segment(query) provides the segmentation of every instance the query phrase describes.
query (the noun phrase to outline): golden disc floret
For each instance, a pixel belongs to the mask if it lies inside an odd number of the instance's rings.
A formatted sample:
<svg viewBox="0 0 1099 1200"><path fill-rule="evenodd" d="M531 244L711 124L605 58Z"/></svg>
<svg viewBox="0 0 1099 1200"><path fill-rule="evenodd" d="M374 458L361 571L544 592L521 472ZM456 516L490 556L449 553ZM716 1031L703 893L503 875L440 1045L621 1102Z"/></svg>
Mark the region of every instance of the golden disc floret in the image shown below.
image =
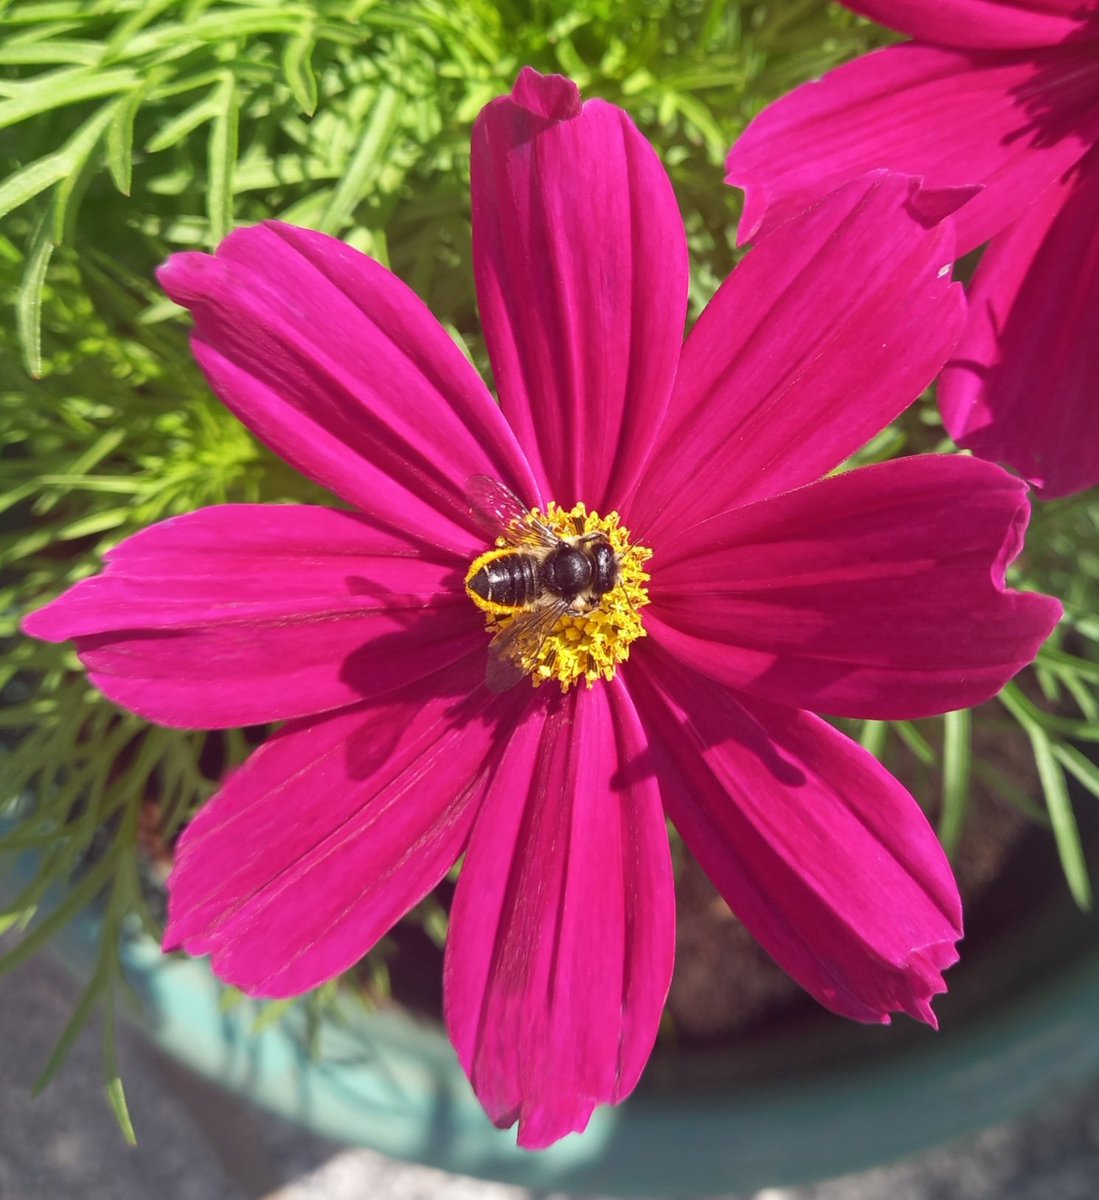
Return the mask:
<svg viewBox="0 0 1099 1200"><path fill-rule="evenodd" d="M617 511L603 517L580 502L568 511L551 501L544 510L532 509L528 519L531 525L543 525L557 537L571 542L592 534L602 534L614 552L618 566L618 582L585 611L562 614L549 628L533 626L527 613L489 611L489 606L478 600L486 615L486 625L498 644L508 644L508 658L536 687L549 680L557 680L563 691L582 681L590 688L595 681L613 679L618 665L628 659L630 643L645 634L639 610L649 603L646 585L651 577L642 569L653 553L648 547L631 544L629 530L622 526ZM517 620L524 621L520 636L500 642L500 637ZM501 548L509 543L502 537L496 543Z"/></svg>

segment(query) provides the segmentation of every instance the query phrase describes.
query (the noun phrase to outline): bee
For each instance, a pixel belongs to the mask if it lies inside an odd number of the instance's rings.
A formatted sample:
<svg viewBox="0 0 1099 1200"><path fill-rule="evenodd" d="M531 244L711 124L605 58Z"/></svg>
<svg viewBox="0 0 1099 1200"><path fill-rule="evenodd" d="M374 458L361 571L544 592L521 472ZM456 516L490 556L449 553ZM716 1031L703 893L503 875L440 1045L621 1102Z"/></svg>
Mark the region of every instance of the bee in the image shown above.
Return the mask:
<svg viewBox="0 0 1099 1200"><path fill-rule="evenodd" d="M510 689L533 669L522 665L523 653L530 662L562 617L582 615L597 608L603 596L621 582L620 560L604 532L562 536L532 515L523 502L503 484L485 475L475 475L467 482L466 495L472 511L487 532L506 543L482 554L472 563L465 581L466 590L478 607L497 617L513 615L514 619L494 636L490 646L485 685L497 693Z"/></svg>

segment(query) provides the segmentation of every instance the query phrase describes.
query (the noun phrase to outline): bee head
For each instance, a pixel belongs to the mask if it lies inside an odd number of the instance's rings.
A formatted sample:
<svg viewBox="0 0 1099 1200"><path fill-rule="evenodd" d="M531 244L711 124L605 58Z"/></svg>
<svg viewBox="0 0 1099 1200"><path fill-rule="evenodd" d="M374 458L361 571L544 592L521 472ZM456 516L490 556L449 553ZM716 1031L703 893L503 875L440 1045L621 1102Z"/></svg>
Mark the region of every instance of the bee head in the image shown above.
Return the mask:
<svg viewBox="0 0 1099 1200"><path fill-rule="evenodd" d="M620 561L609 541L604 536L591 541L588 545L588 552L592 566L591 591L600 596L613 589L620 580Z"/></svg>

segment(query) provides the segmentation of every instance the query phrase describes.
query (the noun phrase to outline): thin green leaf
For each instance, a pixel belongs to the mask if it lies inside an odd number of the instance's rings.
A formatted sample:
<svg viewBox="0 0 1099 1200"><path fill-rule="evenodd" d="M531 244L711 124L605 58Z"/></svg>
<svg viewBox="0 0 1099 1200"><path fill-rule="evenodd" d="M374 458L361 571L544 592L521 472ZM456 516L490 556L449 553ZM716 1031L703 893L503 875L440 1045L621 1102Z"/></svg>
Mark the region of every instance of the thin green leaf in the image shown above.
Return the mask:
<svg viewBox="0 0 1099 1200"><path fill-rule="evenodd" d="M103 476L59 474L57 475L42 475L39 481L42 485L60 487L69 490L82 490L134 495L144 493L148 487L147 481L120 476ZM33 492L34 486L29 484L23 492L24 496ZM0 498L0 503L6 498Z"/></svg>
<svg viewBox="0 0 1099 1200"><path fill-rule="evenodd" d="M1067 883L1075 901L1082 910L1089 911L1092 903L1091 887L1077 825L1062 770L1055 758L1049 739L1041 730L1032 726L1028 731L1031 735L1035 762L1038 769L1060 859Z"/></svg>
<svg viewBox="0 0 1099 1200"><path fill-rule="evenodd" d="M113 1000L108 993L103 1020L103 1057L105 1072L107 1076L106 1091L117 1121L125 1139L132 1147L137 1145L136 1135L126 1101L117 1059L116 1036L116 1021L114 1011Z"/></svg>
<svg viewBox="0 0 1099 1200"><path fill-rule="evenodd" d="M244 993L227 985L222 987L218 1000L218 1011L223 1014L231 1011L245 1001L246 997Z"/></svg>
<svg viewBox="0 0 1099 1200"><path fill-rule="evenodd" d="M153 99L160 100L174 97L185 92L215 85L220 82L223 73L223 69L213 69L178 78L168 78L157 84L152 93Z"/></svg>
<svg viewBox="0 0 1099 1200"><path fill-rule="evenodd" d="M1044 698L1051 706L1056 706L1061 702L1062 686L1062 676L1055 672L1048 669L1038 661L1035 665L1034 674Z"/></svg>
<svg viewBox="0 0 1099 1200"><path fill-rule="evenodd" d="M942 771L941 811L938 832L947 854L951 854L957 849L965 824L968 807L972 752L971 737L971 715L969 709L945 713Z"/></svg>
<svg viewBox="0 0 1099 1200"><path fill-rule="evenodd" d="M265 1001L250 1027L250 1033L255 1036L268 1028L277 1024L298 1002L298 997Z"/></svg>
<svg viewBox="0 0 1099 1200"><path fill-rule="evenodd" d="M373 1000L385 1001L390 999L392 994L392 984L388 964L379 956L375 955L369 960L370 978L370 986L373 994L369 1001L365 993L359 992L360 1001L367 1003L368 1008L373 1006Z"/></svg>
<svg viewBox="0 0 1099 1200"><path fill-rule="evenodd" d="M92 978L86 986L80 1000L55 1045L45 1067L33 1085L31 1095L37 1097L52 1081L58 1071L67 1059L77 1038L89 1021L102 994L102 990L107 980L109 960L106 956L109 950L101 946L99 962Z"/></svg>
<svg viewBox="0 0 1099 1200"><path fill-rule="evenodd" d="M73 540L115 528L132 517L132 510L127 507L104 510L94 513L65 525L54 531L53 536L58 541Z"/></svg>
<svg viewBox="0 0 1099 1200"><path fill-rule="evenodd" d="M1052 743L1052 749L1054 754L1076 779L1095 797L1099 799L1099 766L1073 746L1063 743Z"/></svg>
<svg viewBox="0 0 1099 1200"><path fill-rule="evenodd" d="M444 948L447 939L449 923L448 915L440 905L433 904L423 913L423 930L440 950Z"/></svg>
<svg viewBox="0 0 1099 1200"><path fill-rule="evenodd" d="M68 464L68 472L73 475L81 475L97 465L121 445L127 435L127 430L115 427L106 430L75 458Z"/></svg>
<svg viewBox="0 0 1099 1200"><path fill-rule="evenodd" d="M1008 684L997 697L1019 723L1030 739L1063 871L1071 893L1081 910L1089 910L1091 906L1091 889L1082 847L1063 772L1043 721L1048 715L1034 708L1015 684Z"/></svg>
<svg viewBox="0 0 1099 1200"><path fill-rule="evenodd" d="M79 127L60 150L37 160L8 178L0 187L0 217L4 215L54 184L61 184L56 197L57 201L52 219L55 235L58 225L63 219L68 200L77 184L77 179L113 114L114 104L108 104L103 106Z"/></svg>
<svg viewBox="0 0 1099 1200"><path fill-rule="evenodd" d="M288 85L295 99L304 113L310 116L315 112L318 101L318 88L316 78L311 65L311 57L315 42L312 30L289 39L284 43L282 53L282 69Z"/></svg>
<svg viewBox="0 0 1099 1200"><path fill-rule="evenodd" d="M41 484L84 482L84 473L94 467L115 450L125 439L127 430L116 427L105 431L67 465L67 474L54 477L41 476ZM60 493L52 496L48 495L40 499L35 507L36 514L43 515L52 510L60 498ZM129 480L130 486L115 490L134 492L142 489L139 481Z"/></svg>
<svg viewBox="0 0 1099 1200"><path fill-rule="evenodd" d="M1016 718L1022 725L1029 721L1045 731L1070 739L1088 742L1099 742L1099 728L1086 721L1075 720L1044 712L1032 703L1015 683L1009 683L999 694L998 699Z"/></svg>
<svg viewBox="0 0 1099 1200"><path fill-rule="evenodd" d="M0 186L0 218L4 216L43 191L64 179L70 169L70 160L63 150L38 159L11 175Z"/></svg>
<svg viewBox="0 0 1099 1200"><path fill-rule="evenodd" d="M1077 675L1093 683L1099 683L1099 664L1067 653L1056 648L1046 645L1040 652L1038 661L1043 663L1051 669L1058 671L1063 674L1067 673Z"/></svg>
<svg viewBox="0 0 1099 1200"><path fill-rule="evenodd" d="M133 9L130 15L116 26L104 50L104 62L132 51L132 46L135 35L143 28L167 9L176 4L178 0L141 0Z"/></svg>
<svg viewBox="0 0 1099 1200"><path fill-rule="evenodd" d="M125 1140L131 1146L137 1146L137 1139L128 1108L121 1079L118 1074L113 1074L108 1078L106 1086L107 1095L117 1122Z"/></svg>
<svg viewBox="0 0 1099 1200"><path fill-rule="evenodd" d="M68 223L69 206L74 197L82 194L98 164L94 155L122 100L115 100L104 104L89 118L66 144L64 152L69 161L70 170L55 190L52 218L54 240L60 243L69 236Z"/></svg>
<svg viewBox="0 0 1099 1200"><path fill-rule="evenodd" d="M41 550L53 540L53 531L47 528L39 528L17 536L4 543L0 543L0 566L6 567ZM0 725L5 724L7 714L0 708Z"/></svg>
<svg viewBox="0 0 1099 1200"><path fill-rule="evenodd" d="M25 369L32 378L40 378L42 373L41 340L41 318L42 294L49 263L55 248L52 232L54 222L51 204L37 223L28 251L16 304L16 327Z"/></svg>
<svg viewBox="0 0 1099 1200"><path fill-rule="evenodd" d="M13 25L65 21L69 19L89 16L89 6L86 0L44 0L44 2L22 4L10 10L6 2L3 9L5 23Z"/></svg>
<svg viewBox="0 0 1099 1200"><path fill-rule="evenodd" d="M17 925L21 921L23 914L19 912L13 912L9 913L0 913L0 936Z"/></svg>
<svg viewBox="0 0 1099 1200"><path fill-rule="evenodd" d="M64 900L39 924L27 934L10 950L0 957L0 975L13 970L32 957L62 928L98 896L107 885L115 866L112 856L107 855L90 870L66 895Z"/></svg>
<svg viewBox="0 0 1099 1200"><path fill-rule="evenodd" d="M162 46L179 39L181 31L191 41L221 44L252 36L270 34L299 34L304 26L314 19L315 13L299 5L280 4L277 8L272 5L253 8L243 7L218 7L215 11L179 26L168 25L151 30L147 33L148 43L141 41L142 52L146 52L155 46Z"/></svg>
<svg viewBox="0 0 1099 1200"><path fill-rule="evenodd" d="M207 144L208 179L207 184L207 208L212 243L216 245L226 236L232 226L233 210L233 179L238 147L238 99L235 79L231 72L226 72L220 85L216 90L213 102L215 113Z"/></svg>
<svg viewBox="0 0 1099 1200"><path fill-rule="evenodd" d="M863 720L859 741L863 748L880 760L887 744L889 726L887 722L874 720Z"/></svg>
<svg viewBox="0 0 1099 1200"><path fill-rule="evenodd" d="M1099 700L1086 681L1075 675L1067 674L1061 676L1062 682L1066 689L1072 696L1084 717L1090 724L1099 726Z"/></svg>
<svg viewBox="0 0 1099 1200"><path fill-rule="evenodd" d="M116 109L107 132L106 146L108 167L116 187L124 195L130 195L132 180L134 123L138 112L148 93L148 84L131 92Z"/></svg>
<svg viewBox="0 0 1099 1200"><path fill-rule="evenodd" d="M216 114L216 103L219 85L216 85L210 92L160 127L157 133L146 143L145 148L149 153L156 153L172 147L180 142L198 127L214 118Z"/></svg>
<svg viewBox="0 0 1099 1200"><path fill-rule="evenodd" d="M1068 625L1090 641L1099 644L1099 618L1093 618L1086 614L1080 613L1073 613L1070 617L1067 613L1065 620Z"/></svg>
<svg viewBox="0 0 1099 1200"><path fill-rule="evenodd" d="M36 114L105 95L126 91L140 83L138 76L128 68L102 72L83 67L40 73L32 80L18 85L18 89L10 99L0 102L0 129L10 126Z"/></svg>
<svg viewBox="0 0 1099 1200"><path fill-rule="evenodd" d="M388 85L381 85L362 138L342 178L333 192L319 223L321 231L336 235L347 225L356 206L375 181L385 162L385 153L399 125L404 98L398 90Z"/></svg>
<svg viewBox="0 0 1099 1200"><path fill-rule="evenodd" d="M93 66L99 62L103 51L103 44L96 42L53 38L30 42L11 40L0 46L0 65L50 65L59 64Z"/></svg>
<svg viewBox="0 0 1099 1200"><path fill-rule="evenodd" d="M920 762L927 766L934 766L937 758L935 751L923 736L910 721L897 721L892 724L902 740Z"/></svg>

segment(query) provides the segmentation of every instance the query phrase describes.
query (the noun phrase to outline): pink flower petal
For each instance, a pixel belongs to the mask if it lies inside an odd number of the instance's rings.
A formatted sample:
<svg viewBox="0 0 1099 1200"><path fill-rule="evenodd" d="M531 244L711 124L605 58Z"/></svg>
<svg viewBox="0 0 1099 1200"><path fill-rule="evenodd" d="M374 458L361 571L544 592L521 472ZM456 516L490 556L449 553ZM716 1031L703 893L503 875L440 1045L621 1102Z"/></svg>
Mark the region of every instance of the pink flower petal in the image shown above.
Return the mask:
<svg viewBox="0 0 1099 1200"><path fill-rule="evenodd" d="M497 756L497 745L530 699L526 692L500 698L481 687L484 657L476 653L429 680L419 682L378 702L365 703L326 717L290 723L264 744L197 815L181 837L169 884L169 918L164 948L210 955L217 975L251 995L291 997L351 967L394 923L436 885L461 852Z"/></svg>
<svg viewBox="0 0 1099 1200"><path fill-rule="evenodd" d="M743 188L747 196L738 239L749 242L786 219L827 190L872 168L884 167L922 177L931 189L982 184L984 189L956 214L958 254L968 252L1015 219L1039 191L1078 161L1099 135L1099 58L1091 44L1075 44L1032 52L964 52L906 43L868 54L785 96L760 114L730 150L727 183Z"/></svg>
<svg viewBox="0 0 1099 1200"><path fill-rule="evenodd" d="M1095 222L1099 206L1099 154L1096 150L1085 161L1080 171L1051 186L1016 223L993 240L981 261L970 290L971 304L968 328L943 376L939 394L946 427L960 444L987 458L1007 463L1042 489L1045 498L1063 496L1099 484L1099 339L1096 334L1099 311L1099 233Z"/></svg>
<svg viewBox="0 0 1099 1200"><path fill-rule="evenodd" d="M925 228L924 198L907 178L878 171L841 189L775 232L750 252L718 292L694 328L685 347L669 415L635 499L623 510L633 534L663 557L681 526L723 509L813 481L837 466L906 408L941 369L965 322L961 288L950 283L949 266L955 254L949 227Z"/></svg>
<svg viewBox="0 0 1099 1200"><path fill-rule="evenodd" d="M580 499L602 512L612 508L645 459L668 400L682 341L688 288L687 252L683 227L672 188L658 157L622 110L596 99L582 105L575 85L558 76L544 77L525 67L511 95L492 101L477 120L472 141L473 242L479 303L502 407L532 463L539 466L543 494L569 505Z"/></svg>
<svg viewBox="0 0 1099 1200"><path fill-rule="evenodd" d="M1003 49L1053 45L1073 38L1095 38L1099 33L1096 28L1099 6L1094 0L933 0L844 0L846 6L909 36L933 43L978 49Z"/></svg>
<svg viewBox="0 0 1099 1200"><path fill-rule="evenodd" d="M162 724L196 728L231 727L286 719L340 707L386 692L439 669L484 641L481 619L461 588L465 562L448 556L420 557L408 539L381 532L357 514L309 506L225 505L177 517L143 530L108 553L105 573L83 581L23 621L26 633L54 642L72 638L94 684L116 703Z"/></svg>
<svg viewBox="0 0 1099 1200"><path fill-rule="evenodd" d="M1004 589L1004 570L1019 553L1029 512L1023 483L990 464L963 457L925 455L861 468L725 514L681 532L652 570L651 607L645 614L650 637L700 672L759 697L839 715L891 719L925 716L985 701L1033 657L1061 615L1061 605L1053 598Z"/></svg>
<svg viewBox="0 0 1099 1200"><path fill-rule="evenodd" d="M638 771L646 739L620 679L608 686L553 696L531 711L504 754L473 831L453 907L446 954L445 1007L450 1035L478 1096L494 1122L503 1128L519 1120L519 1145L537 1149L586 1126L595 1105L620 1101L633 1089L650 1052L670 982L674 948L674 899L667 835L655 782Z"/></svg>
<svg viewBox="0 0 1099 1200"><path fill-rule="evenodd" d="M888 1023L890 1012L901 1011L935 1026L930 998L946 989L940 973L958 959L954 944L962 935L960 902L947 859L916 802L871 755L814 715L754 699L750 701L681 667L657 650L631 670L631 686L650 737L666 810L687 844L738 917L785 971L827 1008L858 1021Z"/></svg>
<svg viewBox="0 0 1099 1200"><path fill-rule="evenodd" d="M375 520L414 533L427 544L464 550L473 545L464 485L474 473L498 477L531 501L538 499L535 481L511 432L484 385L461 352L416 295L382 266L337 240L303 229L272 222L232 233L213 256L191 252L174 255L159 273L166 292L195 315L194 353L216 394L257 436L303 474L329 488Z"/></svg>

